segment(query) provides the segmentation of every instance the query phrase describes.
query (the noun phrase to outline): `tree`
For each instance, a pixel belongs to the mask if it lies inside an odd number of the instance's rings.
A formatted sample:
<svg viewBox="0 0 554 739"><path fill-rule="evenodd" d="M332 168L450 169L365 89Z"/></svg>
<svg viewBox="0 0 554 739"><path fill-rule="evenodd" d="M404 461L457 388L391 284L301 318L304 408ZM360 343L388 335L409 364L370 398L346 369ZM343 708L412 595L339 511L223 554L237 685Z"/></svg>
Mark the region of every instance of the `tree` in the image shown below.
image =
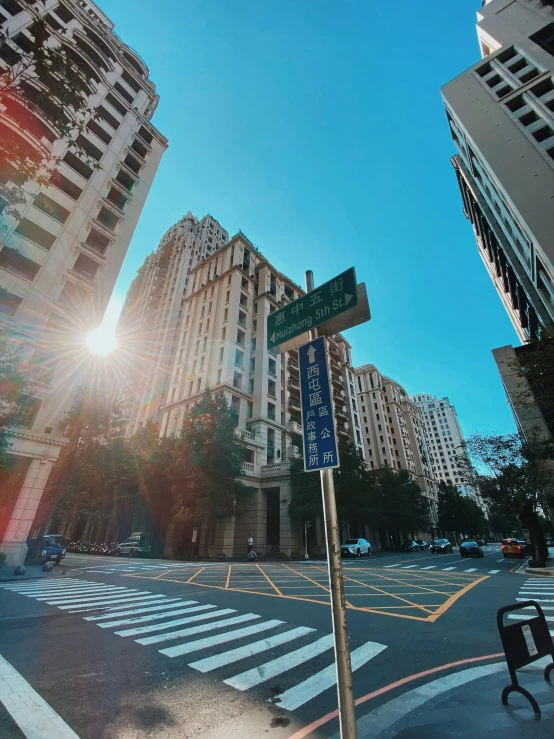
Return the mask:
<svg viewBox="0 0 554 739"><path fill-rule="evenodd" d="M47 18L42 18L34 7L35 3L19 0L34 19L29 29L32 39L18 37L17 41L0 30L0 54L9 64L7 71L0 71L0 103L14 127L0 123L0 210L17 215L17 206L25 203L28 195L23 188L25 182L31 180L46 186L50 181L52 169L59 165L61 158L52 155L52 143L57 139L62 139L72 146L73 151L93 169L100 167L97 162L83 147L79 137L93 111L87 107L88 98L94 90L93 82L83 70L78 56L64 39L65 29L57 32L50 26Z"/></svg>
<svg viewBox="0 0 554 739"><path fill-rule="evenodd" d="M405 470L395 471L389 468L382 468L369 471L371 497L370 498L370 517L381 526L393 531L414 534L418 531L425 530L429 525L429 507L426 499L418 485Z"/></svg>
<svg viewBox="0 0 554 739"><path fill-rule="evenodd" d="M548 553L543 532L539 520L539 511L545 509L549 503L549 490L553 483L552 464L554 457L554 444L550 441L546 442L534 440L529 441L516 434L502 436L473 434L466 442L467 449L474 464L486 472L479 474L469 468L464 473L469 482L478 485L483 497L493 503L496 510L509 515L517 515L524 528L528 528L535 555L534 560L540 566L544 566Z"/></svg>
<svg viewBox="0 0 554 739"><path fill-rule="evenodd" d="M532 394L531 396L525 389L514 394L514 400L523 407L533 407L537 404L552 434L554 434L554 383L552 379L554 375L554 327L543 327L539 339L523 346L516 350L517 358L514 362L514 369L516 373L522 372L529 384Z"/></svg>
<svg viewBox="0 0 554 739"><path fill-rule="evenodd" d="M211 533L215 530L217 522L241 515L246 488L239 480L243 473L242 464L246 455L246 447L235 433L236 423L223 394L213 395L207 390L201 401L193 407L185 421L181 435L176 447L169 473L172 483L174 511L176 519L192 524L206 524L205 546L207 550Z"/></svg>
<svg viewBox="0 0 554 739"><path fill-rule="evenodd" d="M439 524L443 531L455 532L476 535L485 532L487 524L485 517L480 507L472 500L462 494L457 487L442 480L439 484L438 507Z"/></svg>
<svg viewBox="0 0 554 739"><path fill-rule="evenodd" d="M7 435L9 426L16 425L22 409L22 400L28 396L29 390L29 369L25 361L23 344L15 340L14 336L2 328L0 334L0 469L5 468L7 464Z"/></svg>

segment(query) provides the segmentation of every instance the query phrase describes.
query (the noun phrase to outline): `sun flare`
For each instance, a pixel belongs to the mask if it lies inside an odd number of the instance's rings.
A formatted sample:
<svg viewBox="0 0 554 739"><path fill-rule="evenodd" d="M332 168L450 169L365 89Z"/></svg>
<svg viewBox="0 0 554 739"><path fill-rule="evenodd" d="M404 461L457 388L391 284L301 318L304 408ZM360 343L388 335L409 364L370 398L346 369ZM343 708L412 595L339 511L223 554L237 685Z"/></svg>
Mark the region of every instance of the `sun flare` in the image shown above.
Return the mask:
<svg viewBox="0 0 554 739"><path fill-rule="evenodd" d="M100 326L89 333L86 339L86 345L91 353L100 356L106 356L116 349L117 345L117 341L115 333L120 312L122 308L122 302L116 299L112 299L106 310L104 317Z"/></svg>

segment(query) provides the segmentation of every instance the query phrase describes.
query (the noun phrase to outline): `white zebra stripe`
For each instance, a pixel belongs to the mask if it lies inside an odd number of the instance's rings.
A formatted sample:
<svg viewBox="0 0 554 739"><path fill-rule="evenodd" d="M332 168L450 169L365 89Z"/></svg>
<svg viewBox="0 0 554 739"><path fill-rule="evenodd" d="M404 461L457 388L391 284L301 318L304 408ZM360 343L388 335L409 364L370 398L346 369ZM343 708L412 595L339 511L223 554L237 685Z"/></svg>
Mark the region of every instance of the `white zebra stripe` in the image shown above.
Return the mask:
<svg viewBox="0 0 554 739"><path fill-rule="evenodd" d="M124 617L132 615L152 612L165 610L173 608L178 605L193 604L198 603L195 601L183 601L178 598L170 598L160 597L159 601L145 601L146 607L129 608L131 610L113 610L124 608L124 606L114 606L110 608L108 613L104 613L99 615L84 617L85 621L95 621L119 617ZM158 605L149 606L149 603L161 603ZM139 605L138 603L133 605Z"/></svg>
<svg viewBox="0 0 554 739"><path fill-rule="evenodd" d="M232 618L219 621L185 629L181 629L176 631L156 635L135 640L138 644L145 645L176 639L181 637L213 630L262 618L261 616L253 613L249 613L242 616L237 616ZM220 615L216 612L215 616Z"/></svg>
<svg viewBox="0 0 554 739"><path fill-rule="evenodd" d="M315 629L304 627L299 627L289 631L258 641L248 645L230 650L189 664L188 666L204 673L255 655L299 638L307 634L315 631Z"/></svg>
<svg viewBox="0 0 554 739"><path fill-rule="evenodd" d="M285 622L274 619L233 631L209 637L159 650L163 654L172 658L211 647L258 633L264 631L272 629L283 624Z"/></svg>
<svg viewBox="0 0 554 739"><path fill-rule="evenodd" d="M189 608L179 609L175 614L171 613L162 615L156 614L143 618L150 620L164 618L169 615L174 615L194 613L200 612L200 615L192 616L187 616L181 619L174 619L163 623L151 624L147 626L128 629L114 632L120 636L132 636L144 633L148 633L178 626L193 621L217 617L218 611L211 611L208 613L201 613L217 607L213 605L200 605ZM218 613L236 613L236 609L224 609ZM126 619L119 622L123 625L129 623L133 623L133 619ZM102 628L107 628L110 624L97 624Z"/></svg>
<svg viewBox="0 0 554 739"><path fill-rule="evenodd" d="M134 597L126 596L127 597L105 599L98 601L86 602L79 604L61 605L56 606L61 610L68 610L78 608L80 604L84 609L89 606L109 607L117 603L121 604L128 603L133 603L139 600L147 600L156 599L155 595L144 596L136 595Z"/></svg>

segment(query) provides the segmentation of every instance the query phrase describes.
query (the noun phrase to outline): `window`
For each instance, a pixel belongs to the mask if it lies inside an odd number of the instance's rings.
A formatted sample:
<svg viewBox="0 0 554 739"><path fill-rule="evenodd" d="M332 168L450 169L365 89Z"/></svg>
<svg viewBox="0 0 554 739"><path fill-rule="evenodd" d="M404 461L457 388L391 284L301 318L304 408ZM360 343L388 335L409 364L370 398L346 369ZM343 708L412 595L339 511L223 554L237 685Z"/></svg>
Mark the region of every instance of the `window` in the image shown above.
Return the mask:
<svg viewBox="0 0 554 739"><path fill-rule="evenodd" d="M254 337L252 338L251 339L251 352L255 352L256 348L256 338Z"/></svg>
<svg viewBox="0 0 554 739"><path fill-rule="evenodd" d="M191 374L195 374L196 373L197 361L198 360L194 360L192 366Z"/></svg>
<svg viewBox="0 0 554 739"><path fill-rule="evenodd" d="M255 357L251 357L250 359L250 363L249 370L251 373L255 371Z"/></svg>
<svg viewBox="0 0 554 739"><path fill-rule="evenodd" d="M243 326L246 326L246 314L242 313L244 312L239 311L238 319L238 323Z"/></svg>
<svg viewBox="0 0 554 739"><path fill-rule="evenodd" d="M534 34L530 36L530 40L535 43L548 53L554 56L554 23L550 23Z"/></svg>
<svg viewBox="0 0 554 739"><path fill-rule="evenodd" d="M255 378L250 378L249 381L249 393L252 394L254 393L255 387Z"/></svg>
<svg viewBox="0 0 554 739"><path fill-rule="evenodd" d="M269 402L268 401L267 408L267 414L269 419L271 420L275 420L275 405Z"/></svg>
<svg viewBox="0 0 554 739"><path fill-rule="evenodd" d="M248 300L247 295L241 292L240 297L240 304L242 307L247 308L248 302Z"/></svg>
<svg viewBox="0 0 554 739"><path fill-rule="evenodd" d="M111 211L106 208L107 207L102 206L96 218L100 223L113 232L121 219Z"/></svg>
<svg viewBox="0 0 554 739"><path fill-rule="evenodd" d="M268 380L268 395L275 398L276 396L276 383L272 380Z"/></svg>
<svg viewBox="0 0 554 739"><path fill-rule="evenodd" d="M257 320L253 320L252 323L252 333L255 333L257 329Z"/></svg>
<svg viewBox="0 0 554 739"><path fill-rule="evenodd" d="M24 238L36 244L49 251L57 237L26 218L23 218L15 229L15 232Z"/></svg>
<svg viewBox="0 0 554 739"><path fill-rule="evenodd" d="M83 190L66 177L57 171L54 171L51 176L50 179L51 184L63 192L74 200L78 199L82 193Z"/></svg>
<svg viewBox="0 0 554 739"><path fill-rule="evenodd" d="M227 291L226 296L225 303L229 303L230 297L230 291Z"/></svg>
<svg viewBox="0 0 554 739"><path fill-rule="evenodd" d="M211 319L209 317L206 322L206 325L205 330L208 331L209 331Z"/></svg>
<svg viewBox="0 0 554 739"><path fill-rule="evenodd" d="M195 348L195 354L197 354L199 353L200 345L200 340L197 340Z"/></svg>
<svg viewBox="0 0 554 739"><path fill-rule="evenodd" d="M269 358L268 363L268 371L270 375L276 376L276 360Z"/></svg>
<svg viewBox="0 0 554 739"><path fill-rule="evenodd" d="M201 386L202 378L198 378L197 382L197 386L196 391L198 394L201 390Z"/></svg>
<svg viewBox="0 0 554 739"><path fill-rule="evenodd" d="M120 121L113 115L103 106L100 106L96 109L96 113L99 118L103 120L111 126L114 130L118 129L120 125Z"/></svg>
<svg viewBox="0 0 554 739"><path fill-rule="evenodd" d="M244 354L241 350L237 349L235 353L235 365L242 368L244 367Z"/></svg>
<svg viewBox="0 0 554 739"><path fill-rule="evenodd" d="M224 313L223 321L226 322L228 319L228 308L225 308Z"/></svg>
<svg viewBox="0 0 554 739"><path fill-rule="evenodd" d="M217 372L217 383L218 385L221 383L221 379L222 371L220 368Z"/></svg>
<svg viewBox="0 0 554 739"><path fill-rule="evenodd" d="M89 257L84 254L79 254L78 258L73 266L73 271L90 280L94 279L99 268L99 264Z"/></svg>
<svg viewBox="0 0 554 739"><path fill-rule="evenodd" d="M234 371L233 382L233 386L238 389L242 389L242 375L239 371Z"/></svg>
<svg viewBox="0 0 554 739"><path fill-rule="evenodd" d="M128 199L116 188L112 187L109 191L107 197L108 200L121 210L123 210L128 201Z"/></svg>
<svg viewBox="0 0 554 739"><path fill-rule="evenodd" d="M21 303L23 299L20 297L10 292L4 288L0 292L0 313L3 313L4 315L13 316Z"/></svg>
<svg viewBox="0 0 554 739"><path fill-rule="evenodd" d="M221 339L224 340L225 340L226 336L226 327L224 327L222 328L222 332Z"/></svg>
<svg viewBox="0 0 554 739"><path fill-rule="evenodd" d="M210 301L208 305L208 313L209 315L212 311L212 302ZM213 292L213 288L212 286L212 290Z"/></svg>
<svg viewBox="0 0 554 739"><path fill-rule="evenodd" d="M224 347L222 347L220 348L219 357L219 362L222 362L224 357Z"/></svg>
<svg viewBox="0 0 554 739"><path fill-rule="evenodd" d="M236 338L237 344L238 344L243 347L245 346L245 334L242 330L238 329L237 332L237 340Z"/></svg>
<svg viewBox="0 0 554 739"><path fill-rule="evenodd" d="M200 371L203 371L204 368L205 356L202 356L200 360Z"/></svg>
<svg viewBox="0 0 554 739"><path fill-rule="evenodd" d="M16 413L17 425L27 428L31 428L35 421L44 400L38 398L26 395L23 395L17 406Z"/></svg>
<svg viewBox="0 0 554 739"><path fill-rule="evenodd" d="M192 395L193 391L193 381L191 381L189 385L189 396Z"/></svg>
<svg viewBox="0 0 554 739"><path fill-rule="evenodd" d="M92 176L93 170L89 165L84 162L72 152L68 151L63 157L63 161L76 172L80 175L87 180Z"/></svg>
<svg viewBox="0 0 554 739"><path fill-rule="evenodd" d="M249 419L253 417L253 403L252 401L248 401L247 404L247 416Z"/></svg>
<svg viewBox="0 0 554 739"><path fill-rule="evenodd" d="M64 223L70 215L70 211L64 208L55 201L47 196L43 193L39 193L35 198L34 202L34 206L59 222Z"/></svg>
<svg viewBox="0 0 554 739"><path fill-rule="evenodd" d="M205 306L203 305L201 309L201 316L203 319L205 311Z"/></svg>
<svg viewBox="0 0 554 739"><path fill-rule="evenodd" d="M19 276L31 281L34 279L40 268L40 265L25 257L18 251L5 246L0 252L0 267L1 267Z"/></svg>
<svg viewBox="0 0 554 739"><path fill-rule="evenodd" d="M100 255L104 255L110 243L110 240L95 228L91 228L87 236L85 243L88 246L94 251Z"/></svg>
<svg viewBox="0 0 554 739"><path fill-rule="evenodd" d="M203 350L205 351L207 347L207 337L204 337L203 344Z"/></svg>
<svg viewBox="0 0 554 739"><path fill-rule="evenodd" d="M200 321L198 331L198 335L200 335L202 333L203 323L201 322Z"/></svg>

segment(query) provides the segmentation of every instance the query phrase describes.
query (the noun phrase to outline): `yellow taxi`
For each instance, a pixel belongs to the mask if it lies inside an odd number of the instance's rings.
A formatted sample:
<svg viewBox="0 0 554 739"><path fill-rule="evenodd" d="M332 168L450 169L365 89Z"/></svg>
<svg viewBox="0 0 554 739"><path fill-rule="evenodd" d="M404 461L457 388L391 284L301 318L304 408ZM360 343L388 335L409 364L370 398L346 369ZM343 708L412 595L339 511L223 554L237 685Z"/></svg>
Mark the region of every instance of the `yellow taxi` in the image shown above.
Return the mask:
<svg viewBox="0 0 554 739"><path fill-rule="evenodd" d="M502 540L501 544L501 548L504 558L515 556L523 558L526 546L526 542L519 541L515 539L510 538Z"/></svg>

